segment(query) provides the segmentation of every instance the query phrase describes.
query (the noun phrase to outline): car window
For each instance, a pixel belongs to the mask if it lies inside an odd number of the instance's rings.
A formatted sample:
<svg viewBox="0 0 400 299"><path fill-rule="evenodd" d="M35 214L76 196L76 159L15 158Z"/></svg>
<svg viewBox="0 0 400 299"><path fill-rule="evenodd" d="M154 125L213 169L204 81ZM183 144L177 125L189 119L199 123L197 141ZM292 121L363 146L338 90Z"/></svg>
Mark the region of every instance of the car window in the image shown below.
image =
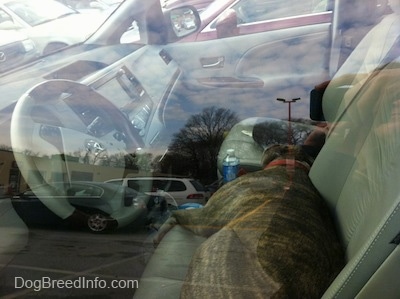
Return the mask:
<svg viewBox="0 0 400 299"><path fill-rule="evenodd" d="M3 24L1 23L5 22L10 21L12 22L13 21L11 16L6 12L2 9L0 7L0 28Z"/></svg>
<svg viewBox="0 0 400 299"><path fill-rule="evenodd" d="M49 185L45 185L41 186L36 186L23 192L23 195L28 196L44 196L55 195L59 195L63 194L63 188L59 186Z"/></svg>
<svg viewBox="0 0 400 299"><path fill-rule="evenodd" d="M191 180L190 183L192 184L196 191L200 191L204 192L205 191L205 187L199 182L195 180Z"/></svg>
<svg viewBox="0 0 400 299"><path fill-rule="evenodd" d="M400 292L398 260L399 256L400 158L400 106L398 41L400 33L400 0L392 0L101 0L0 0L0 298L236 298L377 298L398 299Z"/></svg>
<svg viewBox="0 0 400 299"><path fill-rule="evenodd" d="M38 194L40 196L41 194L39 189L34 189L36 190L27 190L21 194L24 196L35 196L35 194Z"/></svg>
<svg viewBox="0 0 400 299"><path fill-rule="evenodd" d="M172 192L176 192L185 191L186 189L186 185L182 181L172 180L165 181L165 187L163 188L167 189L164 191Z"/></svg>
<svg viewBox="0 0 400 299"><path fill-rule="evenodd" d="M120 189L121 192L125 192L125 196L133 198L136 198L138 196L138 192L132 188L124 188Z"/></svg>
<svg viewBox="0 0 400 299"><path fill-rule="evenodd" d="M144 189L139 182L140 181L131 180L127 180L127 185L128 187L138 191L141 192L149 192L149 190L144 190Z"/></svg>
<svg viewBox="0 0 400 299"><path fill-rule="evenodd" d="M292 0L286 1L285 2L276 0L241 0L231 7L236 12L239 24L244 24L291 17L326 11L327 9L327 0L315 1L311 0L300 2ZM216 24L215 23L210 27L215 28Z"/></svg>
<svg viewBox="0 0 400 299"><path fill-rule="evenodd" d="M127 182L128 187L140 192L154 192L158 190L163 185L160 180L144 179L137 180L133 179L128 179Z"/></svg>
<svg viewBox="0 0 400 299"><path fill-rule="evenodd" d="M156 179L152 180L152 189L153 191L162 190L166 191L165 189L169 188L168 187L170 182L167 180L159 179Z"/></svg>
<svg viewBox="0 0 400 299"><path fill-rule="evenodd" d="M110 180L112 181L107 181L107 183L109 183L118 185L122 185L123 184L123 180ZM129 182L128 185L129 187Z"/></svg>
<svg viewBox="0 0 400 299"><path fill-rule="evenodd" d="M100 197L104 192L104 190L98 187L93 186L77 185L73 185L73 186L66 189L66 193L68 196L81 197L81 196L88 197L86 196L93 197Z"/></svg>
<svg viewBox="0 0 400 299"><path fill-rule="evenodd" d="M15 13L19 17L31 26L35 26L60 18L64 17L67 15L77 13L75 11L54 1L45 1L40 2L36 1L12 1L5 3L5 6Z"/></svg>

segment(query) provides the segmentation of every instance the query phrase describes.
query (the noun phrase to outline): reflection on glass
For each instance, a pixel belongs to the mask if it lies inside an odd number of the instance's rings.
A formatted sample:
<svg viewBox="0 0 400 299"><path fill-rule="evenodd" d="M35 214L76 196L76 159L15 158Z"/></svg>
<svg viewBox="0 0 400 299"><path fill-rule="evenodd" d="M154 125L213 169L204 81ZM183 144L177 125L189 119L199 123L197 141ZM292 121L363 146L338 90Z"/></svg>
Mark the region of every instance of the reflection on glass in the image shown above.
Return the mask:
<svg viewBox="0 0 400 299"><path fill-rule="evenodd" d="M173 29L176 35L179 37L183 36L195 31L197 29L196 20L194 13L191 9L187 8L184 8L180 9L175 9L171 11L170 16L171 23L173 24Z"/></svg>

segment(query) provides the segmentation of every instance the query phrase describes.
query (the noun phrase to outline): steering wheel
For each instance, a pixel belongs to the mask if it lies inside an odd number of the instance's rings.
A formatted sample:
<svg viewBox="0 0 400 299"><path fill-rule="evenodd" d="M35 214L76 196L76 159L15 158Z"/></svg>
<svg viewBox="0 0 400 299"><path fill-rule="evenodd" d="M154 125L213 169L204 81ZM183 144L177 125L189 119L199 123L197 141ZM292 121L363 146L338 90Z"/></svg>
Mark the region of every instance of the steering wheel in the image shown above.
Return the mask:
<svg viewBox="0 0 400 299"><path fill-rule="evenodd" d="M135 130L127 117L112 103L89 86L69 80L47 80L35 86L22 95L16 104L11 121L11 143L16 161L27 184L32 187L48 181L42 173L45 166L46 175L53 173L69 181L71 177L69 172L68 157L73 156L74 161L98 165L114 155L134 154L137 149L143 146L140 136ZM68 201L48 200L49 196L43 196L40 200L51 210L63 219L71 217L79 222L88 220L83 213L77 211ZM54 190L49 186L48 195L52 195ZM47 159L37 157L47 157Z"/></svg>

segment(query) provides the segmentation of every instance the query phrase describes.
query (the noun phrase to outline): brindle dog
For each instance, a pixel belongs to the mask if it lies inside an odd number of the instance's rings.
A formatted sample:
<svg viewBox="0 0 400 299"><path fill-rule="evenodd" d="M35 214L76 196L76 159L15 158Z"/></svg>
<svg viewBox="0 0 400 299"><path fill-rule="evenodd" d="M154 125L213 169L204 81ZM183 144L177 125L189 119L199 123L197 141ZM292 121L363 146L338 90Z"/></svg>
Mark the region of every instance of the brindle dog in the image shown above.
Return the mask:
<svg viewBox="0 0 400 299"><path fill-rule="evenodd" d="M244 175L220 188L210 199L204 208L199 209L176 211L160 229L158 234L154 240L156 245L172 227L178 224L185 227L194 233L208 238L197 250L192 259L181 293L181 298L319 298L343 266L343 252L328 208L318 192L309 179L307 171L312 162L312 158L305 154L299 146L287 146L275 145L266 150L262 159L264 170Z"/></svg>

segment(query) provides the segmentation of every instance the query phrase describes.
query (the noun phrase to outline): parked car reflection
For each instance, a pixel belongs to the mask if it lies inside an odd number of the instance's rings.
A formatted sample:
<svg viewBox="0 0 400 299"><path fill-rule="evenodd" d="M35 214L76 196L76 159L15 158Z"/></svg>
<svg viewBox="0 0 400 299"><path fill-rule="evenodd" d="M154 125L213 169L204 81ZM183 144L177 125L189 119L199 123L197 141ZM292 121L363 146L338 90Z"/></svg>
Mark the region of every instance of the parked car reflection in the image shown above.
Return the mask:
<svg viewBox="0 0 400 299"><path fill-rule="evenodd" d="M80 12L85 13L106 12L110 13L115 9L119 6L118 5L124 0L56 0Z"/></svg>
<svg viewBox="0 0 400 299"><path fill-rule="evenodd" d="M50 201L57 201L61 204L63 201L67 201L78 210L82 212L88 216L86 228L93 232L101 232L126 226L137 220L138 224L147 214L147 204L149 200L149 196L139 193L132 189L115 185L95 182L82 181L69 184L61 183L55 183L37 186L33 188L14 196L12 200L12 204L18 214L28 226L69 226L74 225L64 220L52 212L43 202Z"/></svg>
<svg viewBox="0 0 400 299"><path fill-rule="evenodd" d="M23 34L17 31L11 30L0 30L0 73L1 73L33 60L39 55L36 49L35 45L32 40L28 38Z"/></svg>
<svg viewBox="0 0 400 299"><path fill-rule="evenodd" d="M307 1L300 3L294 0L290 0L285 2L272 0L268 1L260 0L221 0L217 1L210 1L208 6L203 9L201 15L201 25L199 30L195 33L185 38L184 41L198 41L239 35L270 31L280 29L292 28L306 25L321 24L331 22L331 8L326 1Z"/></svg>
<svg viewBox="0 0 400 299"><path fill-rule="evenodd" d="M0 3L0 29L8 29L19 30L25 34L34 41L38 50L42 54L47 54L53 52L58 49L74 44L82 42L92 33L98 28L105 18L101 18L96 14L83 14L54 0L44 0L38 1L20 0L16 1L12 0L2 0Z"/></svg>
<svg viewBox="0 0 400 299"><path fill-rule="evenodd" d="M186 5L190 5L196 8L196 10L200 13L204 10L205 10L208 5L214 1L215 0L161 0L162 7L165 9L171 9Z"/></svg>
<svg viewBox="0 0 400 299"><path fill-rule="evenodd" d="M105 182L119 185L126 186L149 195L156 196L163 193L169 205L178 207L184 204L193 203L205 204L210 196L206 189L199 181L192 178L181 178L159 177L133 177L129 178L112 179Z"/></svg>
<svg viewBox="0 0 400 299"><path fill-rule="evenodd" d="M205 184L216 181L219 163L229 148L234 148L244 173L260 169L260 156L264 148L272 143L301 145L315 123L328 121L330 129L339 119L348 121L345 127L332 129L325 147L311 169L310 176L331 210L323 214L325 219L334 218L345 252L346 266L323 297L354 298L374 297L397 298L399 293L398 276L399 244L398 223L399 191L396 179L400 176L398 130L397 112L391 102L398 97L398 64L391 64L391 71L383 71L353 98L342 98L331 83L324 101L322 118L310 118L310 93L316 84L332 79L366 32L383 18L383 13L375 0L307 1L234 1L230 4L265 4L281 6L269 12L283 14L265 16L258 5L250 6L248 12L226 6L224 19L215 19L215 28L205 27L197 36L210 33L200 42L185 42L185 35L200 28L182 30L182 22L172 23L191 14L196 28L200 22L199 15L188 6L172 12L162 10L159 0L126 0L89 39L83 43L46 56L21 70L2 76L0 86L2 96L0 115L1 185L16 188L45 182L86 180L105 181L112 178L154 177L161 173L172 178L182 176L198 178ZM283 214L269 221L257 213L259 209L237 207L239 212L230 226L224 226L219 234L203 236L189 234L186 228L179 226L160 244L145 270L136 298L143 299L157 292L157 298L168 297L179 298L187 290L191 299L201 287L205 293L202 298L218 297L217 287L224 286L220 298L232 294L248 297L267 297L276 291L263 284L268 280L281 291L287 285L260 268L259 253L266 253L257 238L269 232L280 219L290 219ZM316 255L328 251L332 241L311 251L307 259L278 258L274 261L286 272L291 290L287 297L296 297L301 275L315 271ZM306 236L321 232L322 225L301 229L304 221L313 217L298 215L300 220L294 229L285 229L273 234L289 241L277 253L303 254L304 250L285 250L297 242L305 244ZM305 200L297 207L306 207L309 202L302 193L291 191L293 167L282 168L283 185L272 183L271 196L281 203L289 196ZM62 204L47 192L38 199L62 219L68 219L78 212L90 215L65 197ZM368 56L354 52L361 60L382 56L394 39L386 39L388 32L397 33L396 21L389 31L383 27L368 46ZM9 229L18 219L8 205L22 198L4 199L1 211L0 225L7 226L0 237L7 240L24 239ZM156 206L148 222L159 224L168 214L165 201L156 198L146 206ZM65 265L54 266L45 257L36 267L42 272L73 274ZM226 187L222 187L202 210L228 212L238 201L233 199L217 209L208 209ZM41 253L38 248L6 245L0 254L21 252L35 255ZM316 279L309 279L304 287L321 288L317 296L301 296L305 298L321 298L325 285L318 282L320 275L315 275ZM136 42L121 44L121 36L130 29L135 29ZM92 272L96 265L82 265L75 276ZM123 197L118 197L118 210L129 214ZM35 270L24 258L16 269ZM262 120L268 125L261 127L261 139L257 138L257 126ZM92 221L101 228L103 216L96 215ZM285 261L296 262L294 271L284 265ZM251 220L244 231L238 220ZM217 227L197 222L194 228ZM362 71L350 72L346 69L346 75L365 75ZM290 166L292 160L286 157L279 162ZM307 234L288 235L299 228ZM26 277L35 279L39 274L26 272ZM252 188L240 184L240 189L252 192ZM226 29L233 34L220 34L219 28ZM233 277L233 282L213 279ZM304 127L292 125L288 121L303 123ZM6 295L20 295L12 288ZM154 288L154 281L161 282L162 288ZM196 273L203 273L205 280L197 279ZM113 296L105 288L102 297ZM109 255L119 249L111 245ZM371 13L359 10L367 5ZM262 242L271 248L275 244ZM262 289L267 291L261 295L257 292ZM346 83L344 89L354 85Z"/></svg>

